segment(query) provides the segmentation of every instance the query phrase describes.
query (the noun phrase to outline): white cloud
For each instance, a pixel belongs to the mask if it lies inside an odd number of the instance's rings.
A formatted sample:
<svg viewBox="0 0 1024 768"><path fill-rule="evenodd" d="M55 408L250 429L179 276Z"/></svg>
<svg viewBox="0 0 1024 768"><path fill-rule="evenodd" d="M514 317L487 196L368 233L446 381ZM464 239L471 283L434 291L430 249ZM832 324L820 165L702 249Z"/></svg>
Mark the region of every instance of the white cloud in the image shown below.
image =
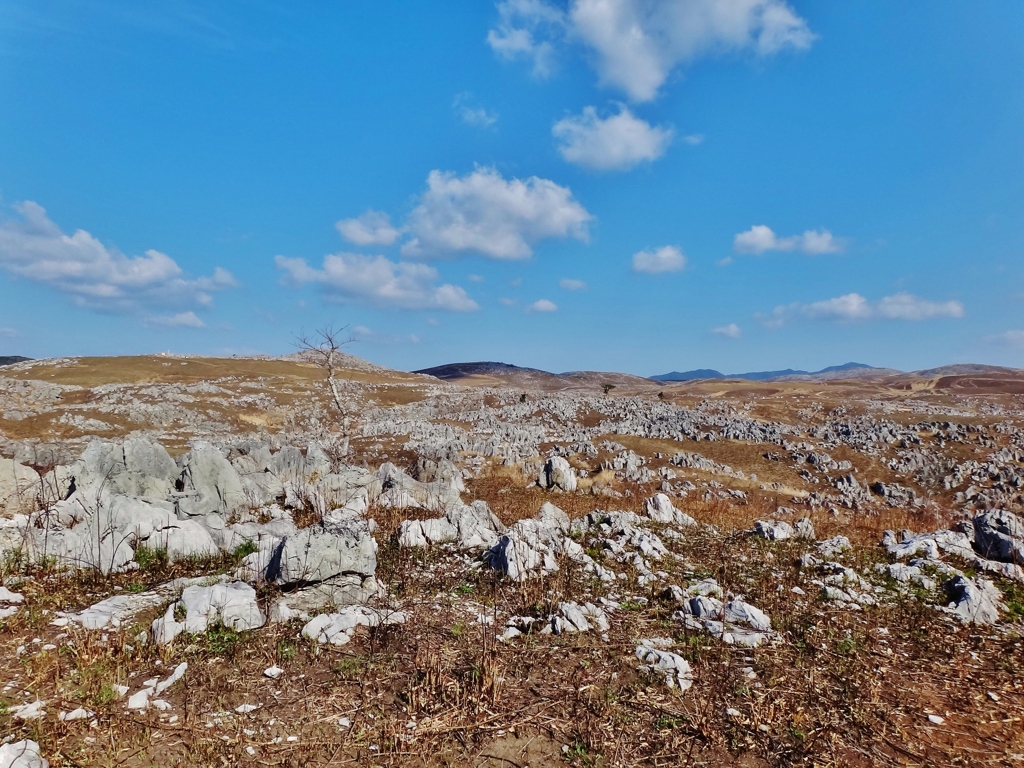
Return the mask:
<svg viewBox="0 0 1024 768"><path fill-rule="evenodd" d="M542 0L503 0L498 3L499 21L496 27L488 32L487 41L496 54L508 60L525 59L531 63L534 76L545 78L553 71L554 47L552 40L557 39L564 33L565 20L563 12Z"/></svg>
<svg viewBox="0 0 1024 768"><path fill-rule="evenodd" d="M535 75L550 74L555 44L578 42L588 49L602 84L620 89L635 101L651 101L674 70L703 56L747 50L763 57L787 48L807 49L816 37L784 0L570 0L566 12L546 0L504 0L498 3L499 23L488 35L488 41L497 54L509 59L522 57L532 61Z"/></svg>
<svg viewBox="0 0 1024 768"><path fill-rule="evenodd" d="M583 280L568 278L564 278L560 280L559 285L563 290L576 291L585 289L587 285Z"/></svg>
<svg viewBox="0 0 1024 768"><path fill-rule="evenodd" d="M654 126L634 116L626 106L621 106L618 113L603 119L599 117L595 108L588 105L580 115L567 117L555 123L551 131L559 143L558 150L566 161L597 170L627 170L643 162L656 160L664 154L672 140L673 132L671 128Z"/></svg>
<svg viewBox="0 0 1024 768"><path fill-rule="evenodd" d="M734 250L739 253L760 254L770 251L797 251L810 255L837 253L843 250L845 243L842 239L834 237L828 230L807 230L803 234L780 238L766 225L754 225L747 231L737 234L734 238Z"/></svg>
<svg viewBox="0 0 1024 768"><path fill-rule="evenodd" d="M639 272L653 274L680 271L686 267L686 256L675 246L664 246L653 250L638 251L632 258L633 270Z"/></svg>
<svg viewBox="0 0 1024 768"><path fill-rule="evenodd" d="M14 338L18 336L18 332L14 329L9 327L0 327L0 337L7 338Z"/></svg>
<svg viewBox="0 0 1024 768"><path fill-rule="evenodd" d="M537 177L507 180L494 168L478 168L469 174L461 177L449 172L433 171L428 176L428 188L409 217L407 228L414 237L402 246L402 255L416 257L472 251L497 259L524 259L532 254L532 245L543 239L573 237L585 241L588 237L587 225L593 218L576 200L568 188Z"/></svg>
<svg viewBox="0 0 1024 768"><path fill-rule="evenodd" d="M388 214L370 209L357 218L339 220L335 225L341 235L348 241L361 246L375 245L380 246L387 246L392 244L399 238L401 231L392 226Z"/></svg>
<svg viewBox="0 0 1024 768"><path fill-rule="evenodd" d="M878 319L917 321L941 318L960 318L964 316L964 307L959 301L933 302L906 293L900 293L872 302L856 292L807 304L798 303L777 306L769 313L758 313L755 318L768 327L780 327L791 320L799 318L831 321L848 322Z"/></svg>
<svg viewBox="0 0 1024 768"><path fill-rule="evenodd" d="M510 307L515 306L516 302L512 299L507 297L503 297L498 300L503 306Z"/></svg>
<svg viewBox="0 0 1024 768"><path fill-rule="evenodd" d="M692 146L696 146L702 144L706 137L702 134L691 134L682 137L682 140L687 144Z"/></svg>
<svg viewBox="0 0 1024 768"><path fill-rule="evenodd" d="M420 339L416 334L402 335L375 331L365 326L359 325L352 328L352 337L353 341L388 346L420 343Z"/></svg>
<svg viewBox="0 0 1024 768"><path fill-rule="evenodd" d="M486 280L482 275L476 274L472 274L468 276L468 281L476 283L482 283Z"/></svg>
<svg viewBox="0 0 1024 768"><path fill-rule="evenodd" d="M187 311L168 316L157 316L149 318L147 322L152 325L168 327L178 327L201 328L205 327L206 323L192 311Z"/></svg>
<svg viewBox="0 0 1024 768"><path fill-rule="evenodd" d="M43 284L70 296L77 305L111 312L144 314L155 306L166 307L210 306L214 291L237 286L236 281L228 271L217 266L210 277L188 278L173 258L155 250L147 250L143 256L128 257L116 250L105 246L87 231L77 229L73 235L67 235L47 217L44 209L35 202L27 201L13 206L22 218L0 221L0 268L12 275Z"/></svg>
<svg viewBox="0 0 1024 768"><path fill-rule="evenodd" d="M737 339L741 337L742 333L741 329L736 323L731 323L727 325L713 328L711 333L733 339Z"/></svg>
<svg viewBox="0 0 1024 768"><path fill-rule="evenodd" d="M1024 348L1024 330L1010 330L992 337L997 341L1009 346L1017 348Z"/></svg>
<svg viewBox="0 0 1024 768"><path fill-rule="evenodd" d="M348 253L324 256L322 269L311 268L303 258L275 257L275 264L283 271L286 282L296 285L315 284L320 286L328 301L365 303L382 308L429 309L466 312L480 308L462 288L449 284L437 285L438 273L436 269L424 264L393 262L382 256L370 256Z"/></svg>
<svg viewBox="0 0 1024 768"><path fill-rule="evenodd" d="M499 119L497 113L491 112L480 106L471 103L472 94L462 93L456 96L453 102L453 107L456 113L465 124L476 127L487 128L494 126Z"/></svg>
<svg viewBox="0 0 1024 768"><path fill-rule="evenodd" d="M527 307L527 311L548 313L557 311L558 308L556 304L546 299L539 299Z"/></svg>

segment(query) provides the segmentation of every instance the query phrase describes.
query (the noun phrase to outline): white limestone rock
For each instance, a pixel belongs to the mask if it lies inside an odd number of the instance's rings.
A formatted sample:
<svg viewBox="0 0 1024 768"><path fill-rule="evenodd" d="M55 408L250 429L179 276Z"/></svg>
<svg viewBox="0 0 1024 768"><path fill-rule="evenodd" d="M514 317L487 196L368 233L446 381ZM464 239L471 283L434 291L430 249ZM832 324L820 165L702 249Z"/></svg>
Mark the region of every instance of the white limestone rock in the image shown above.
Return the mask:
<svg viewBox="0 0 1024 768"><path fill-rule="evenodd" d="M38 743L32 740L21 740L0 745L0 768L49 768L49 762L42 757Z"/></svg>
<svg viewBox="0 0 1024 768"><path fill-rule="evenodd" d="M647 517L656 522L687 527L696 526L696 520L674 507L669 497L664 493L657 493L645 501L645 513Z"/></svg>
<svg viewBox="0 0 1024 768"><path fill-rule="evenodd" d="M539 486L546 489L573 492L577 490L578 482L575 470L563 456L553 456L547 460L537 480Z"/></svg>
<svg viewBox="0 0 1024 768"><path fill-rule="evenodd" d="M665 684L670 688L677 688L681 691L685 691L692 687L693 681L693 672L687 660L676 654L669 651L651 647L651 645L641 644L636 647L635 656L642 662L641 669L655 674L664 675Z"/></svg>
<svg viewBox="0 0 1024 768"><path fill-rule="evenodd" d="M320 644L343 645L351 641L357 627L362 626L372 627L405 623L407 615L400 611L385 611L364 606L350 606L337 613L322 614L311 619L303 628L302 635Z"/></svg>

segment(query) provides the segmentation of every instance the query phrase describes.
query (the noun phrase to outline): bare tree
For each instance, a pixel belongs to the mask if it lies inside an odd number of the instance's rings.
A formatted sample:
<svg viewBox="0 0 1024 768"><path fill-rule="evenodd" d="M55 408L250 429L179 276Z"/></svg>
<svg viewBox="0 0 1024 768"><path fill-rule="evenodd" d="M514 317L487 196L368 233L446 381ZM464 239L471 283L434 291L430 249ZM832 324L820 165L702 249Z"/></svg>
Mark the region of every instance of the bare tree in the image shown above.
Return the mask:
<svg viewBox="0 0 1024 768"><path fill-rule="evenodd" d="M335 406L340 416L344 417L346 410L339 395L335 374L340 365L342 357L341 349L355 341L351 334L344 338L348 325L336 328L332 325L327 325L314 331L311 335L301 332L295 338L295 344L312 362L325 371L330 392Z"/></svg>

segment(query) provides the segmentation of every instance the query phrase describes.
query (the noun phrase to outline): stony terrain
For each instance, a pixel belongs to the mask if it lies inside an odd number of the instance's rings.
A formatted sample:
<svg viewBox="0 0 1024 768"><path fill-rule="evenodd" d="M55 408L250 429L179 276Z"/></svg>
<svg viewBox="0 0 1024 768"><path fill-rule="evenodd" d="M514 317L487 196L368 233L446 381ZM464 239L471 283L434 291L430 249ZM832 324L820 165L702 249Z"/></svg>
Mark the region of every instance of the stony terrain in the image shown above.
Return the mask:
<svg viewBox="0 0 1024 768"><path fill-rule="evenodd" d="M336 376L340 413L319 368L300 359L138 357L23 361L0 369L0 766L329 765L512 766L1024 765L1024 373L965 367L847 379L662 383L615 374L458 373L441 378L386 370L350 357Z"/></svg>

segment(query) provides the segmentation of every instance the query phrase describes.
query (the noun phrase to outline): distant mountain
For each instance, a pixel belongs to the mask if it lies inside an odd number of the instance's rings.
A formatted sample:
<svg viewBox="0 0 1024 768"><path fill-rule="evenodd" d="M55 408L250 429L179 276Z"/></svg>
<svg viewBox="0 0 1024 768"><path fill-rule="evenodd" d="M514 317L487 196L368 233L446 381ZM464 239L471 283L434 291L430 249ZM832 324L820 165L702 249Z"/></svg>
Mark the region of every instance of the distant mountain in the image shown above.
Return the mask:
<svg viewBox="0 0 1024 768"><path fill-rule="evenodd" d="M928 377L941 376L989 374L1015 374L1020 372L1016 369L1004 367L980 364L954 364L916 372L919 376Z"/></svg>
<svg viewBox="0 0 1024 768"><path fill-rule="evenodd" d="M26 357L20 356L0 356L0 366L4 366L9 365L16 363L30 360L31 359Z"/></svg>
<svg viewBox="0 0 1024 768"><path fill-rule="evenodd" d="M724 374L712 369L700 369L684 372L673 372L649 377L653 380L665 382L682 382L703 379L739 379L761 381L792 377L815 377L839 374L862 373L870 371L887 372L889 369L882 369L859 363L851 362L841 365L827 367L819 371L811 372L792 369L728 374Z"/></svg>
<svg viewBox="0 0 1024 768"><path fill-rule="evenodd" d="M428 375L444 380L455 380L471 376L506 376L516 374L538 374L548 376L555 375L538 369L522 367L500 362L466 362L447 364L413 371L413 373Z"/></svg>

